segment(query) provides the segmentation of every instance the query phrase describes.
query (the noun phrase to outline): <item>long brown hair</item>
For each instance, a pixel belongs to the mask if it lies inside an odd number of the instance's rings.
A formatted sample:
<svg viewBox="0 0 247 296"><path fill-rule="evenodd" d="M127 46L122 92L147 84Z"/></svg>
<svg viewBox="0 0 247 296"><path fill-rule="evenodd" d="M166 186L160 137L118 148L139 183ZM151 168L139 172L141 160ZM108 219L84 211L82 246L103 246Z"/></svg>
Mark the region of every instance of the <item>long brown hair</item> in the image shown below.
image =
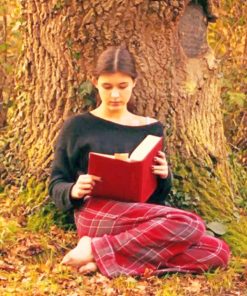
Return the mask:
<svg viewBox="0 0 247 296"><path fill-rule="evenodd" d="M118 47L114 46L109 47L101 53L97 61L97 63L93 72L94 79L98 79L100 75L108 73L122 72L123 73L130 76L134 81L138 76L136 68L136 62L134 57L125 47L121 46ZM133 112L135 108L131 99L128 103L128 109ZM100 98L97 92L96 97L96 108L100 103Z"/></svg>
<svg viewBox="0 0 247 296"><path fill-rule="evenodd" d="M113 47L109 47L104 51L102 52L97 61L97 63L94 71L93 74L96 79L102 74L105 73L110 73L121 72L126 74L130 76L134 80L136 79L138 75L136 69L136 63L134 58L132 54L125 48L121 46L120 47L116 47L112 46Z"/></svg>

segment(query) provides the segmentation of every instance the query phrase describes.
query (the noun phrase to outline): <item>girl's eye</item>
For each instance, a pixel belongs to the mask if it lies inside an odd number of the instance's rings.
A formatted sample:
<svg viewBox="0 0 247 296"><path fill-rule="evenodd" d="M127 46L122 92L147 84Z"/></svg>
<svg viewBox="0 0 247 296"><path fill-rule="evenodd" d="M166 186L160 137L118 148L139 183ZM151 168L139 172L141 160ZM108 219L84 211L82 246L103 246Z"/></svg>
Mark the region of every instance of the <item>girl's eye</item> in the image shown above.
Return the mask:
<svg viewBox="0 0 247 296"><path fill-rule="evenodd" d="M119 86L120 89L124 89L128 86L124 85Z"/></svg>
<svg viewBox="0 0 247 296"><path fill-rule="evenodd" d="M101 86L105 89L107 89L107 90L112 88L112 85L108 84L104 84Z"/></svg>
<svg viewBox="0 0 247 296"><path fill-rule="evenodd" d="M116 88L120 89L124 89L128 87L128 84L121 84ZM113 88L113 87L114 86L105 84L104 86L103 84L103 88L107 90L109 90Z"/></svg>

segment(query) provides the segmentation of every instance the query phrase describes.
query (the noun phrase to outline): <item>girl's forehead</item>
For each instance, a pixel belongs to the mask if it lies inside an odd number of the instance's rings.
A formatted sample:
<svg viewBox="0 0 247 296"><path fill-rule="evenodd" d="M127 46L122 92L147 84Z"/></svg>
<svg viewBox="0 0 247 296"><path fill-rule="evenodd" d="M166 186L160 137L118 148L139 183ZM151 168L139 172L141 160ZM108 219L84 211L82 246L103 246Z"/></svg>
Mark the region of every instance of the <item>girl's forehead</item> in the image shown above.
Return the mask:
<svg viewBox="0 0 247 296"><path fill-rule="evenodd" d="M112 73L103 73L99 76L98 81L104 82L108 81L109 82L117 82L122 81L120 82L127 81L125 82L132 81L133 81L131 76L122 72L116 72Z"/></svg>

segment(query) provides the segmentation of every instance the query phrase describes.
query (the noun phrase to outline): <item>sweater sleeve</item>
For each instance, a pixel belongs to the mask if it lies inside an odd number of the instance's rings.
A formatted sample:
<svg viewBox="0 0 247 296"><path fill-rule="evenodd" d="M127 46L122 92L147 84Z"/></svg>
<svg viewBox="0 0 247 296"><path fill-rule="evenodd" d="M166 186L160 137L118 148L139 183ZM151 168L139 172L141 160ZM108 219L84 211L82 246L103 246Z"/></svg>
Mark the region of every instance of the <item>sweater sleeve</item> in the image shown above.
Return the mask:
<svg viewBox="0 0 247 296"><path fill-rule="evenodd" d="M157 187L155 191L150 197L148 201L148 203L164 204L164 201L168 195L171 190L172 186L172 173L169 167L168 169L168 177L165 179L158 177L158 182Z"/></svg>
<svg viewBox="0 0 247 296"><path fill-rule="evenodd" d="M55 152L55 157L53 162L51 175L48 190L49 190L49 194L52 198L56 206L61 210L66 211L74 207L78 207L83 203L83 199L71 199L71 190L75 182L69 175L69 169L67 160L66 151L62 149L57 149Z"/></svg>
<svg viewBox="0 0 247 296"><path fill-rule="evenodd" d="M68 124L65 124L60 133L57 140L55 147L54 159L52 165L50 180L48 187L49 194L52 198L56 206L62 211L66 211L75 207L79 207L83 203L83 199L71 199L71 195L70 195L72 187L76 181L75 176L75 172L73 171L73 167L70 162L68 154L68 143L71 142L72 135L67 127L68 127Z"/></svg>
<svg viewBox="0 0 247 296"><path fill-rule="evenodd" d="M168 167L168 175L165 179L158 177L157 187L153 194L150 197L148 201L148 203L164 204L164 201L168 195L171 190L172 186L172 178L173 180L172 173L170 167ZM163 136L163 125L160 123L159 127L158 125L157 135L159 136Z"/></svg>

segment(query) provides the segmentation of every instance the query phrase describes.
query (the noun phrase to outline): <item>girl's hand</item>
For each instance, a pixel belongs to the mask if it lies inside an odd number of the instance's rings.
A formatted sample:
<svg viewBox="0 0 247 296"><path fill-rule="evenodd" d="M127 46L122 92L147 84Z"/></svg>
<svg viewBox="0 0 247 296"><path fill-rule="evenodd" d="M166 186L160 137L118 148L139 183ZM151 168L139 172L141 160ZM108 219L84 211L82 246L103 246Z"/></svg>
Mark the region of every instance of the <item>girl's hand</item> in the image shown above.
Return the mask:
<svg viewBox="0 0 247 296"><path fill-rule="evenodd" d="M154 159L156 163L156 165L153 165L152 168L154 174L159 175L160 178L165 179L168 177L168 162L167 164L165 153L163 151L159 151L157 156Z"/></svg>
<svg viewBox="0 0 247 296"><path fill-rule="evenodd" d="M101 181L101 178L97 176L86 174L82 175L80 175L76 182L73 186L71 192L71 197L76 199L80 199L86 196L86 195L90 195L94 186L95 186L95 182L100 181Z"/></svg>

